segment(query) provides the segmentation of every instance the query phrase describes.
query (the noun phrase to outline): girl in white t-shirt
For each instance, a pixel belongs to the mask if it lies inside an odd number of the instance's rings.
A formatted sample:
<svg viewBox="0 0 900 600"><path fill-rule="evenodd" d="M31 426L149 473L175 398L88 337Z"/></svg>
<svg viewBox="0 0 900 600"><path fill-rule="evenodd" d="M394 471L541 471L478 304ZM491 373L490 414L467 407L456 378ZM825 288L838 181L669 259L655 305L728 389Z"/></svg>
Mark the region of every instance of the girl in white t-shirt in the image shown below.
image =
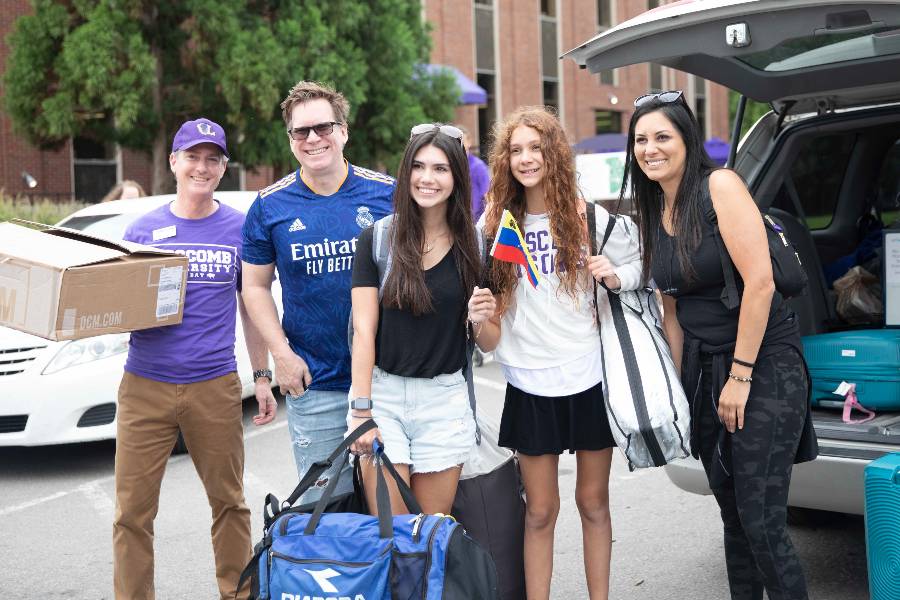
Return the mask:
<svg viewBox="0 0 900 600"><path fill-rule="evenodd" d="M628 218L619 218L602 255L589 256L585 210L595 210L600 238L610 217L602 207L584 204L577 190L572 152L558 119L541 107L519 108L495 128L491 157L492 181L483 226L488 239L495 235L504 209L509 210L519 224L541 277L539 287L533 288L517 265L493 260L490 269L490 289L477 289L469 303L469 313L480 348L493 350L508 382L500 432L499 444L517 450L526 493L525 571L528 599L549 598L552 569L554 528L559 509L558 462L564 450L577 455L576 503L581 516L587 584L591 599L608 598L611 531L608 497L608 480L614 443L604 406L600 341L594 316L592 276L611 289L637 289L642 278L637 230Z"/></svg>

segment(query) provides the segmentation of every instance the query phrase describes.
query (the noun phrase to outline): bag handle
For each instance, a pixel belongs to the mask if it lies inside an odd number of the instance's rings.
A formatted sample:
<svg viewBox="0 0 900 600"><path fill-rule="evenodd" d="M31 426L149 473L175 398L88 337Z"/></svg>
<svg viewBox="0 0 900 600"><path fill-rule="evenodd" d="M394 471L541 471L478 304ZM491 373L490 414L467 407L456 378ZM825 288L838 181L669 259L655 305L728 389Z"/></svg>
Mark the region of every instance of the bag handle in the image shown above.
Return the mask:
<svg viewBox="0 0 900 600"><path fill-rule="evenodd" d="M343 454L347 454L351 445L367 432L375 428L376 424L373 419L369 419L352 431L332 453L328 458L313 463L287 499L281 504L273 494L266 494L264 510L264 524L266 530L282 512L293 506L296 501L316 482L323 472L332 467L335 461ZM341 470L337 474L332 480L340 479ZM330 500L330 493L325 501Z"/></svg>
<svg viewBox="0 0 900 600"><path fill-rule="evenodd" d="M423 512L411 489L399 474L393 464L384 452L384 447L377 438L373 444L374 459L376 470L376 505L379 522L379 535L383 538L393 537L393 530L390 498L382 466L386 469L396 483L402 499L412 514L419 514ZM310 535L314 533L335 489L344 465L349 457L349 450L346 450L338 475L330 480L328 485L316 505L311 517L304 530L304 535ZM359 460L354 467L355 471L361 469Z"/></svg>
<svg viewBox="0 0 900 600"><path fill-rule="evenodd" d="M588 229L589 247L592 255L601 254L615 226L616 222L615 215L610 214L601 244L598 251L596 237L596 206L589 205L586 213ZM591 274L591 279L593 283L595 302L594 301L595 315L599 333L600 320L599 308L597 300L598 288L598 282Z"/></svg>

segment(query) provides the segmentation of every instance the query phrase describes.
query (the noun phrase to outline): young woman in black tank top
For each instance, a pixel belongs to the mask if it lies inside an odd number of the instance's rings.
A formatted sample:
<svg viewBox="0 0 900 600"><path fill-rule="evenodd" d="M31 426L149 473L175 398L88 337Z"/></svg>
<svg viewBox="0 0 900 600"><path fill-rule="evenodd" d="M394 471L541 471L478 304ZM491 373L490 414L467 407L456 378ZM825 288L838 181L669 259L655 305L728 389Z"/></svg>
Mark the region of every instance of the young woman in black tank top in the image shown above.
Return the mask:
<svg viewBox="0 0 900 600"><path fill-rule="evenodd" d="M816 447L809 420L808 386L796 321L775 290L765 230L760 213L742 180L732 171L718 168L706 154L699 128L680 90L638 97L629 128L625 178L631 177L631 199L636 209L643 247L642 265L645 276L651 275L663 293L665 331L692 405L692 448L702 461L722 515L728 576L732 600L762 600L764 589L770 600L805 600L808 596L803 571L786 530L786 505L792 464L815 457ZM727 309L720 300L724 279L711 222L716 217L721 237L744 286L739 307Z"/></svg>

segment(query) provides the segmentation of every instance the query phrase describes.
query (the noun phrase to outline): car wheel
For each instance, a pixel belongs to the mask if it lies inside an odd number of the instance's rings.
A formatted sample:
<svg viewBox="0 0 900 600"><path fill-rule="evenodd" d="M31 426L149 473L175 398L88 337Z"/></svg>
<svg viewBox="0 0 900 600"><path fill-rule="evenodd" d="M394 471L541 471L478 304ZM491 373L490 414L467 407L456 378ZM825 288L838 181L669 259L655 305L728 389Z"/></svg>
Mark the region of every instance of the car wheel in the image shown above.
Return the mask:
<svg viewBox="0 0 900 600"><path fill-rule="evenodd" d="M822 526L832 521L837 513L829 511L808 508L804 507L787 506L787 522L790 526L812 528Z"/></svg>
<svg viewBox="0 0 900 600"><path fill-rule="evenodd" d="M173 448L172 454L175 455L187 454L188 450L185 441L181 432L179 431L178 437L175 444Z"/></svg>

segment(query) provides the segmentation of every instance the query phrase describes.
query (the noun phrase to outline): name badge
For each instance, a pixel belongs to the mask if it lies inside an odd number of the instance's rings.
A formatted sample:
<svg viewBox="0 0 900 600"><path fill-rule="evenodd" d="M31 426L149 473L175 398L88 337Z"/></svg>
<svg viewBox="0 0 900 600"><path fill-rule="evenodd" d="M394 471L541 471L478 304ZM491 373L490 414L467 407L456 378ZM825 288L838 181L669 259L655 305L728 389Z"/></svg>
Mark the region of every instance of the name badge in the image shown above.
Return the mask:
<svg viewBox="0 0 900 600"><path fill-rule="evenodd" d="M153 241L157 241L173 237L176 235L176 225L172 225L166 227L154 230L152 234Z"/></svg>

